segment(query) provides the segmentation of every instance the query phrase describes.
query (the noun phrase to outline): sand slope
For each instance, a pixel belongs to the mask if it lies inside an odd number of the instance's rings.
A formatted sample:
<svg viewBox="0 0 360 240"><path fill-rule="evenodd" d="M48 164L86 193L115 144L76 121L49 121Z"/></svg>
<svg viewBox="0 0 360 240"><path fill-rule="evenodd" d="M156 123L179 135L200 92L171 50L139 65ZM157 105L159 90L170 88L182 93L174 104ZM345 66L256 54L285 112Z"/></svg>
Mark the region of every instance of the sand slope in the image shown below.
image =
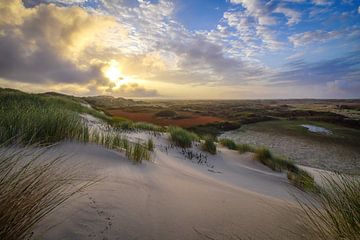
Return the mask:
<svg viewBox="0 0 360 240"><path fill-rule="evenodd" d="M156 139L157 149L153 156L153 162L145 162L140 165L134 165L121 154L98 146L69 143L63 143L53 149L54 153L65 151L73 154L66 160L70 163L82 163L81 170L92 176L104 177L99 183L89 188L80 196L71 200L63 207L58 209L40 223L34 234L45 239L210 239L231 239L237 237L244 239L269 239L269 235L274 239L300 239L293 231L299 233L297 217L298 210L293 203L289 192L297 191L287 181L285 175L275 173L251 159L250 154L240 155L223 147L216 156L209 156L206 163L201 164L185 159L180 150L175 148L164 149L168 143L165 136L161 136ZM141 134L141 138L147 137Z"/></svg>

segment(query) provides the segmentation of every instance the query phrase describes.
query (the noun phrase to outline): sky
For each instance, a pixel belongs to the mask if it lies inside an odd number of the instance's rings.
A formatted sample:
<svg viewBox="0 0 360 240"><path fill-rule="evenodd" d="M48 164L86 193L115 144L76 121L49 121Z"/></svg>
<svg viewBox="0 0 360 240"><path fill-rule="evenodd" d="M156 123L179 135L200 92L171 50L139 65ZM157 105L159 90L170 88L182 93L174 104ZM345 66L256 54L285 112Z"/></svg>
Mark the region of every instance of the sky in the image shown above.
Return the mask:
<svg viewBox="0 0 360 240"><path fill-rule="evenodd" d="M360 0L151 0L0 0L0 87L10 87L32 92L55 91L79 96L102 95L131 98L198 99L343 98L360 98Z"/></svg>

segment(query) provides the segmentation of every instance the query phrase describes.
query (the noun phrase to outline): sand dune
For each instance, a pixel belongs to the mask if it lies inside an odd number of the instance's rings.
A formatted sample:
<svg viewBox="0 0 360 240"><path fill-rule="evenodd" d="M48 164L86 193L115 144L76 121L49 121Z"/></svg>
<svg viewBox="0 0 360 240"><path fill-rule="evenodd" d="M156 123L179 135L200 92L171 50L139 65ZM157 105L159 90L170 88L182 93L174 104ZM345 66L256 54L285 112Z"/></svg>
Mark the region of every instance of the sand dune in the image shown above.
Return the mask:
<svg viewBox="0 0 360 240"><path fill-rule="evenodd" d="M299 231L298 210L289 192L297 192L287 181L285 175L275 173L253 160L249 154L241 155L223 148L214 156L208 156L207 163L198 164L185 158L177 148L164 149L168 143L165 136L156 137L157 150L153 153L152 162L145 162L140 165L134 165L121 154L98 146L69 143L60 144L53 149L53 153L66 151L73 154L67 159L68 164L78 163L82 165L81 170L92 176L104 177L99 183L86 190L81 196L71 200L63 207L58 209L41 222L35 230L35 235L47 239L207 239L206 236L216 239L229 239L236 236L245 239L266 239L270 236L274 239L300 239ZM141 137L147 139L145 134L140 136L132 135L133 138Z"/></svg>

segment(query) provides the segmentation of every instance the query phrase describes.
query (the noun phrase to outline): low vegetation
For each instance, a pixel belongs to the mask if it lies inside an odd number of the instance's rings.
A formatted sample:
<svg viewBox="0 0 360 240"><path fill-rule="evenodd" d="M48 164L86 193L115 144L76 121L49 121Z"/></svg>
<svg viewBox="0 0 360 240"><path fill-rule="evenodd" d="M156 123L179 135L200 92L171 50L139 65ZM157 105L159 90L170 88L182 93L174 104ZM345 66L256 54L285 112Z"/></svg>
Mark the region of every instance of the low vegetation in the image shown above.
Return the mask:
<svg viewBox="0 0 360 240"><path fill-rule="evenodd" d="M201 146L203 151L209 152L211 154L216 154L217 150L216 145L214 142L214 139L209 136L208 136L206 137L205 137L204 141Z"/></svg>
<svg viewBox="0 0 360 240"><path fill-rule="evenodd" d="M136 163L141 163L143 159L144 160L150 160L150 154L147 148L140 143L141 142L136 142L138 143L131 144L130 143L126 149L126 156L130 159L134 161Z"/></svg>
<svg viewBox="0 0 360 240"><path fill-rule="evenodd" d="M47 215L77 193L95 182L82 178L75 166L64 167L61 157L57 157L49 159L44 156L45 150L29 146L20 148L14 146L10 148L1 146L0 155L0 235L0 239L14 240L31 238L31 229Z"/></svg>
<svg viewBox="0 0 360 240"><path fill-rule="evenodd" d="M238 144L236 147L236 149L240 152L238 153L254 152L255 152L256 149L252 146L248 144Z"/></svg>
<svg viewBox="0 0 360 240"><path fill-rule="evenodd" d="M85 113L90 114L104 121L105 125L112 122L110 118L93 109L81 105L81 102L66 97L50 94L29 94L18 91L0 89L0 144L11 144L18 143L27 144L38 143L46 145L68 140L86 143L93 143L98 144L110 149L118 149L132 152L129 156L133 155L136 143L131 143L121 135L121 132L112 129L110 125L106 131L91 129L80 115L80 113ZM158 131L160 127L152 124L144 123L131 123L130 129L139 129L153 131ZM148 153L139 154L147 159ZM130 158L138 162L138 156Z"/></svg>
<svg viewBox="0 0 360 240"><path fill-rule="evenodd" d="M143 122L135 122L128 120L119 120L115 118L115 120L113 120L112 125L115 129L128 131L141 130L149 131L154 132L163 132L164 130L164 128L160 126L154 124Z"/></svg>
<svg viewBox="0 0 360 240"><path fill-rule="evenodd" d="M16 137L21 137L21 140L26 143L54 143L63 140L73 139L82 142L88 141L89 132L87 127L82 123L82 119L76 111L82 112L87 110L77 103L57 97L50 97L14 92L7 93L1 92L0 97L0 142L5 142L9 139Z"/></svg>
<svg viewBox="0 0 360 240"><path fill-rule="evenodd" d="M177 146L183 148L187 148L192 146L192 142L199 139L197 135L182 128L178 127L172 127L174 126L170 127L169 126L168 130L170 134L170 138L173 143Z"/></svg>
<svg viewBox="0 0 360 240"><path fill-rule="evenodd" d="M220 138L220 143L224 146L228 148L228 149L235 150L237 149L237 145L236 144L233 140L226 138L222 138L221 140Z"/></svg>
<svg viewBox="0 0 360 240"><path fill-rule="evenodd" d="M257 148L247 144L236 144L233 140L224 138L226 139L220 139L220 143L230 149L239 151L239 153L251 152L255 153L254 158L270 168L275 171L287 171L287 176L290 182L295 186L302 190L310 192L315 192L318 190L313 177L303 170L298 168L294 163L289 160L283 158L278 156L273 155L269 149L263 147Z"/></svg>
<svg viewBox="0 0 360 240"><path fill-rule="evenodd" d="M360 239L360 179L357 177L341 175L328 175L324 176L323 175L324 185L319 188L319 192L312 199L302 200L298 200L309 221L306 227L310 227L318 239L327 240L327 239L342 240L353 240Z"/></svg>
<svg viewBox="0 0 360 240"><path fill-rule="evenodd" d="M154 143L152 139L148 139L147 142L147 149L152 152L153 150L154 152Z"/></svg>

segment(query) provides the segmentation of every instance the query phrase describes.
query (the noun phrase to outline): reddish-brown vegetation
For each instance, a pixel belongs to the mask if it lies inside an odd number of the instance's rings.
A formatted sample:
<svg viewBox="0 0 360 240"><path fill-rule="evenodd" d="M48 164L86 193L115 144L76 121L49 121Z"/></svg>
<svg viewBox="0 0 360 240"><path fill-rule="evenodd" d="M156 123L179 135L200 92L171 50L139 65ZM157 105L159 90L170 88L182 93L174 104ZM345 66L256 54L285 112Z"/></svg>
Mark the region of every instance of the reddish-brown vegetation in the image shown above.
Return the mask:
<svg viewBox="0 0 360 240"><path fill-rule="evenodd" d="M181 112L182 118L177 119L171 118L160 118L155 116L154 113L148 112L130 112L124 111L120 109L111 109L105 111L112 116L117 116L126 118L133 121L138 121L147 122L163 126L171 126L171 125L175 126L186 127L185 128L217 122L221 122L226 120L221 118L209 116L204 116L193 113L187 112Z"/></svg>

